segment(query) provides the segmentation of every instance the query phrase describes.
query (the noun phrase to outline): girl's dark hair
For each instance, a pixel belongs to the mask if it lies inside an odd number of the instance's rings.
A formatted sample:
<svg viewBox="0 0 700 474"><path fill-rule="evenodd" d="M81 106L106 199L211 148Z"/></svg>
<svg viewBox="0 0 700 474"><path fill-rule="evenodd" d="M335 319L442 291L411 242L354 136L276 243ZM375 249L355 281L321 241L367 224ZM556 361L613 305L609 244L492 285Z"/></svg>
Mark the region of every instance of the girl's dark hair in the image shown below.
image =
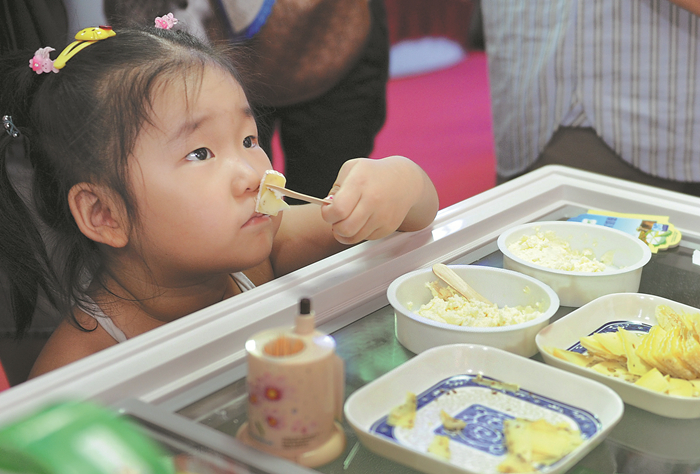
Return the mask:
<svg viewBox="0 0 700 474"><path fill-rule="evenodd" d="M28 66L34 52L15 53L0 58L0 116L10 115L22 136L15 139L0 129L0 268L9 279L11 304L18 338L29 328L39 294L45 294L51 304L62 314L73 317L72 306L82 304L87 277L99 279L103 269L97 245L82 234L73 219L67 200L68 192L74 184L88 182L108 186L120 196L131 222L137 222L136 206L129 186L127 162L143 124L150 120L151 107L156 88L173 80L195 81L195 91L207 65L214 65L230 73L242 84L241 80L227 53L209 46L185 32L152 28L115 28L116 36L92 44L73 56L58 73L35 74ZM7 170L7 155L21 143L34 171L30 197L27 201L14 188ZM47 225L50 231L40 230Z"/></svg>

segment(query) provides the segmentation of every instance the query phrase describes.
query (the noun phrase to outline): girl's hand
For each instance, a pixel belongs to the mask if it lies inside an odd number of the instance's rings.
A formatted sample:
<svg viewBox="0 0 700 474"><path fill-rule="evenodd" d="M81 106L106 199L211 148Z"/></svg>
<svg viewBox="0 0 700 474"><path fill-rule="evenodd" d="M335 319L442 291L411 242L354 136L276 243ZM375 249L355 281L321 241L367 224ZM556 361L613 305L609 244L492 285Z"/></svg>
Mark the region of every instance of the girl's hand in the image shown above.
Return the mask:
<svg viewBox="0 0 700 474"><path fill-rule="evenodd" d="M362 241L379 239L388 235L397 230L406 231L420 230L432 222L438 210L439 204L436 190L430 179L421 168L409 159L399 156L393 156L379 160L359 158L346 162L341 169L331 192L333 203L322 207L321 211L323 219L332 226L333 234L337 241L346 244L354 244Z"/></svg>

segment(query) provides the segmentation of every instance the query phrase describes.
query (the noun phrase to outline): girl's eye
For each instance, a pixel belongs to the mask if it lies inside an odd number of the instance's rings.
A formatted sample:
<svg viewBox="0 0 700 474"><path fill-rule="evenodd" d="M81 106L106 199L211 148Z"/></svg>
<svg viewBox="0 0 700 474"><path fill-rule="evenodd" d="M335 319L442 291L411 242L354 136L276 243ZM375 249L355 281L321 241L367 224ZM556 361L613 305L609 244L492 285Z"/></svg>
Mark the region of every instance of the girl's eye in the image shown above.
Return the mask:
<svg viewBox="0 0 700 474"><path fill-rule="evenodd" d="M244 147L247 148L251 148L255 146L258 142L257 137L253 136L248 136L244 138L243 143Z"/></svg>
<svg viewBox="0 0 700 474"><path fill-rule="evenodd" d="M189 161L203 161L214 157L213 153L207 148L200 148L193 151L186 155L185 159Z"/></svg>

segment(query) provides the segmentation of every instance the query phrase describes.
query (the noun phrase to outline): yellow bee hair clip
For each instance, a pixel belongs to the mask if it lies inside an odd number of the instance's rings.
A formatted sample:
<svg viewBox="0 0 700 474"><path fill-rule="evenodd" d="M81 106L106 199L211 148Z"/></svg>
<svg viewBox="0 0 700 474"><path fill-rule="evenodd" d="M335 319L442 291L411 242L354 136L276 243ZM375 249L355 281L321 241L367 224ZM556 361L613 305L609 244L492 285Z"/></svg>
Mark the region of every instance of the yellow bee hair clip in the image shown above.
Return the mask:
<svg viewBox="0 0 700 474"><path fill-rule="evenodd" d="M95 27L86 28L78 32L75 37L75 41L66 47L53 62L53 67L56 69L60 69L64 67L67 61L80 51L95 42L115 36L116 34L110 26L101 26Z"/></svg>

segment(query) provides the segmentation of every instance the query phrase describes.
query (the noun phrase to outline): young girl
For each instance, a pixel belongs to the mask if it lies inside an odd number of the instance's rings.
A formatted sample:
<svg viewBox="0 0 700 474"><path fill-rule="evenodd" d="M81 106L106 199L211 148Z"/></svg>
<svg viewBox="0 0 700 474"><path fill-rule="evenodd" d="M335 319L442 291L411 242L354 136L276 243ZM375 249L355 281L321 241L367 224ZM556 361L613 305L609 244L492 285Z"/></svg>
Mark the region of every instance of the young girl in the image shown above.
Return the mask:
<svg viewBox="0 0 700 474"><path fill-rule="evenodd" d="M39 293L44 295L66 318L60 323L35 364L31 376L42 374L271 280L366 239L380 239L396 230L411 231L430 225L438 209L436 190L424 172L410 160L396 156L380 160L358 159L348 162L338 174L331 205L297 205L274 217L254 212L261 177L272 165L258 144L256 124L238 74L225 56L183 32L157 28L112 30L105 28L86 32L87 38L107 37L90 43L79 42L51 63L48 50L5 60L0 66L0 112L6 132L0 140L0 264L11 280L12 305L19 334L29 326ZM20 142L34 171L31 200L23 200L11 184L6 168L6 155Z"/></svg>

